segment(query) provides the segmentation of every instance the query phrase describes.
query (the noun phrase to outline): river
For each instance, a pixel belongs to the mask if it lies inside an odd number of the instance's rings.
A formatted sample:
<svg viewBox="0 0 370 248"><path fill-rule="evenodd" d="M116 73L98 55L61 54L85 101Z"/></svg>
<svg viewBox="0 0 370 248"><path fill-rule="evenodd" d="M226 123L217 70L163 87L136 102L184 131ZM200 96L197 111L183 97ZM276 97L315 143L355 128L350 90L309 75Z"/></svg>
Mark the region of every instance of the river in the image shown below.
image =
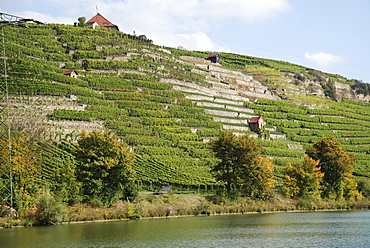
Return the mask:
<svg viewBox="0 0 370 248"><path fill-rule="evenodd" d="M237 247L370 247L370 211L339 211L272 213L230 215L199 217L190 217L99 222L72 224L67 224L45 227L17 228L0 230L0 247L106 247Z"/></svg>

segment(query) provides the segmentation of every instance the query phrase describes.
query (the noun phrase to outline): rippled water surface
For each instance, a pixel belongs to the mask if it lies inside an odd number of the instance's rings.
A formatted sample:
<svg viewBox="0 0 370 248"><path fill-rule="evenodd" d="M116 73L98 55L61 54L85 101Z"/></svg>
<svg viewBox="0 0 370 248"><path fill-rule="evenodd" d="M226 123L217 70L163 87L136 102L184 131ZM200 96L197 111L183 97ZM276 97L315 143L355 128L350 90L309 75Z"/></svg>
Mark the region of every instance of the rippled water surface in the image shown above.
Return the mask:
<svg viewBox="0 0 370 248"><path fill-rule="evenodd" d="M370 211L330 211L326 212L272 213L214 216L139 220L104 222L64 225L45 227L17 228L0 230L0 247L370 247Z"/></svg>

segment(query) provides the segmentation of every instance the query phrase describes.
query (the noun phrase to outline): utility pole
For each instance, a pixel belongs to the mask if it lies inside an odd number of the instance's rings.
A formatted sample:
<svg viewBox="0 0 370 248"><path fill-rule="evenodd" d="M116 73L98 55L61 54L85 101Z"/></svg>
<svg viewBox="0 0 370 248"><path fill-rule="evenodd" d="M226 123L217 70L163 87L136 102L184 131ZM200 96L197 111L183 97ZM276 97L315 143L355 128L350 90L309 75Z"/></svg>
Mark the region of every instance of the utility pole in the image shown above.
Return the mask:
<svg viewBox="0 0 370 248"><path fill-rule="evenodd" d="M14 205L13 196L14 198L13 185L12 164L11 159L12 151L11 142L10 123L7 123L9 115L9 101L8 82L6 48L4 31L4 27L9 26L18 26L23 27L22 23L26 23L31 22L38 24L44 24L40 22L32 19L28 19L0 12L0 21L1 35L0 40L1 56L2 60L0 83L0 141L4 141L0 143L0 152L4 153L9 155L5 157L0 157L0 165L5 165L0 167L0 205L7 205L12 208Z"/></svg>

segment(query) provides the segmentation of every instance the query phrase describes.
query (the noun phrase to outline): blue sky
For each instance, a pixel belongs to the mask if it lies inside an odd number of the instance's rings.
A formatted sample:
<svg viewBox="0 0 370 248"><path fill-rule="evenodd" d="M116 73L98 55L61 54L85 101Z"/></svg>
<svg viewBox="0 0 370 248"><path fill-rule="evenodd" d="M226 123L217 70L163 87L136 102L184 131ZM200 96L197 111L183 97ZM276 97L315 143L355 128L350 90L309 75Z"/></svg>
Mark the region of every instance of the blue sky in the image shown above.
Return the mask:
<svg viewBox="0 0 370 248"><path fill-rule="evenodd" d="M227 52L285 61L359 80L370 83L370 0L308 0L304 1L300 0L1 0L0 5L1 12L17 15L23 17L36 19L42 22L72 24L77 21L78 17L85 16L88 20L95 15L97 11L113 23L119 26L120 31L131 34L144 34L156 44L174 47L182 46L188 50L215 51Z"/></svg>

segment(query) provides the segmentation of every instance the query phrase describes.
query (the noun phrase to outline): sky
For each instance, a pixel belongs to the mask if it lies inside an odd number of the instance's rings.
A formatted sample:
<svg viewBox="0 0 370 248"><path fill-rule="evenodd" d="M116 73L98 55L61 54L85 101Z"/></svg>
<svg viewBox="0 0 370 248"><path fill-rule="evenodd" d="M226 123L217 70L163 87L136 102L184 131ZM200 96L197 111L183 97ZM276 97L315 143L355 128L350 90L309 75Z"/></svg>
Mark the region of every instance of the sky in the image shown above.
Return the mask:
<svg viewBox="0 0 370 248"><path fill-rule="evenodd" d="M263 58L285 61L330 73L342 75L350 79L355 79L370 83L370 0L364 0L249 0L0 0L0 12L27 18L32 18L42 22L51 23L60 23L73 25L79 17L84 17L88 20L98 12L110 21L119 27L120 31L130 34L145 35L157 45L176 47L181 46L188 50L219 52L226 52Z"/></svg>

